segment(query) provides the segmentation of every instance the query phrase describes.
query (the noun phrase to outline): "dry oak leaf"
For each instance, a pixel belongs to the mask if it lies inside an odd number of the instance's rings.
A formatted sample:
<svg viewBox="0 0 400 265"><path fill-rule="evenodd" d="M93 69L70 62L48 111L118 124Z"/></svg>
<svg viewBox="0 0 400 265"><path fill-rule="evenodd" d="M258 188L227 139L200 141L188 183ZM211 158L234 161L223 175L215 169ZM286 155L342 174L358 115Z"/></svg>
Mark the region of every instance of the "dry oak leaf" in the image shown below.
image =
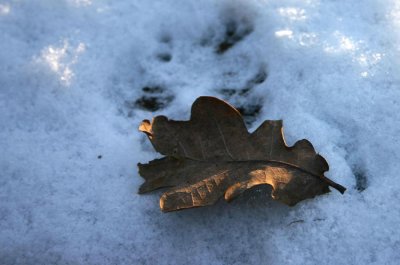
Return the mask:
<svg viewBox="0 0 400 265"><path fill-rule="evenodd" d="M272 186L272 198L291 206L305 199L329 192L329 185L343 193L346 189L323 175L329 168L325 159L316 153L311 143L304 139L297 142L291 148L286 145L283 135L281 120L268 120L263 122L259 128L252 133L248 132L241 115L234 107L219 99L212 97L199 97L192 105L190 121L178 121L170 120L164 116L156 116L151 123L145 119L138 129L147 135L156 151L164 155L162 159L156 159L146 164L138 164L140 175L146 180L139 190L139 194L165 187L172 187L160 197L160 209L165 212L214 204L223 195L226 201L230 201L248 189L257 185L267 184Z"/></svg>

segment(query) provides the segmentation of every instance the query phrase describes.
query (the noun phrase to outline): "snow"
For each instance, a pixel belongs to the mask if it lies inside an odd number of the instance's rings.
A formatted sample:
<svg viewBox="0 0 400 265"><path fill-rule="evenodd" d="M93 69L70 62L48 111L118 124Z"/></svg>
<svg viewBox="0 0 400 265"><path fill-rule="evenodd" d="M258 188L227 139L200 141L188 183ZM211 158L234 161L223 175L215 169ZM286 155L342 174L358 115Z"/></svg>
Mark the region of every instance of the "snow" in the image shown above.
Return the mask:
<svg viewBox="0 0 400 265"><path fill-rule="evenodd" d="M120 1L68 0L48 1L0 0L0 264L372 264L397 264L400 259L400 205L398 167L399 155L400 113L400 2L393 0L339 1L319 0L286 0ZM158 202L160 192L139 196L136 191L143 180L138 176L136 164L146 162L158 156L137 128L140 121L161 114L177 119L188 119L191 102L201 94L221 97L251 113L258 109L258 115L246 118L251 131L266 119L283 119L288 145L302 138L309 139L330 164L329 178L349 188L343 196L335 191L290 208L273 201L262 190L229 204L221 202L214 206L166 214L160 212ZM161 108L151 112L139 107L142 96L156 96Z"/></svg>

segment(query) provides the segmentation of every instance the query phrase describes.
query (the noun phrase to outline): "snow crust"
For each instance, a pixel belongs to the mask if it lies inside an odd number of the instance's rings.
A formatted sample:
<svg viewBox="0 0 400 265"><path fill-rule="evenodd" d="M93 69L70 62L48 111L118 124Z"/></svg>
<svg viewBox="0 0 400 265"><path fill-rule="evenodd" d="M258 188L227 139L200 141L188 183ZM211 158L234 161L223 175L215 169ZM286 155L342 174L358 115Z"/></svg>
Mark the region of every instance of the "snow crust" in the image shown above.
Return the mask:
<svg viewBox="0 0 400 265"><path fill-rule="evenodd" d="M399 178L400 122L400 3L394 0L337 1L319 0L265 0L230 1L226 0L148 1L40 0L34 1L0 0L0 264L398 264L400 257L400 182ZM136 193L143 180L138 176L136 164L146 162L158 156L144 137L136 130L140 121L161 114L177 119L188 119L191 102L201 94L224 98L254 115L248 117L249 130L254 130L264 119L283 119L288 145L302 138L308 138L331 165L327 176L349 189L343 196L335 191L290 208L272 201L264 189L229 204L222 202L215 206L162 215L158 207L159 192L141 196ZM157 98L154 112L147 110L150 97Z"/></svg>

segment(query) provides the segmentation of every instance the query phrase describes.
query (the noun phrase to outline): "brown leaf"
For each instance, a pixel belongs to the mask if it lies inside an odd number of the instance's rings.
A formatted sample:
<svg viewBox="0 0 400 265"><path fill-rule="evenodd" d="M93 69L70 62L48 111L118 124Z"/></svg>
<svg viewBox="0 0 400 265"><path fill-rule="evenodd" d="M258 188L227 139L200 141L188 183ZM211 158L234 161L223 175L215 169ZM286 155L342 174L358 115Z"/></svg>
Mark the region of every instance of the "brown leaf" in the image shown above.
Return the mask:
<svg viewBox="0 0 400 265"><path fill-rule="evenodd" d="M230 201L246 190L254 186L267 184L272 186L272 198L291 206L302 200L328 192L331 186L343 193L345 188L325 177L323 173L329 169L327 162L323 157L316 153L311 143L307 140L299 140L292 148L286 145L283 135L281 120L269 121L264 121L258 129L252 133L248 132L241 115L235 108L223 101L213 97L200 97L192 104L191 117L189 121L179 121L169 120L164 116L156 116L151 123L147 119L141 123L139 130L147 134L156 151L164 155L164 158L154 160L146 164L139 164L139 174L145 179L145 183L140 187L139 194L165 187L173 187L161 196L160 207L165 212L214 204L220 198L224 196L225 200Z"/></svg>

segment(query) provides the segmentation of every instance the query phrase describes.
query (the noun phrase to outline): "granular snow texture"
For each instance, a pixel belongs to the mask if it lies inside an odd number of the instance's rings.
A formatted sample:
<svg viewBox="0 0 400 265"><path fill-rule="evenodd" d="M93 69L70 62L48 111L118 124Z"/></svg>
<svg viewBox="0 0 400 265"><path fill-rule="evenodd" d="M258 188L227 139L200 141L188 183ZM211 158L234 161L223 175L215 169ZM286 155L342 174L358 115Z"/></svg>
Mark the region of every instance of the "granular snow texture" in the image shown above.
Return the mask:
<svg viewBox="0 0 400 265"><path fill-rule="evenodd" d="M338 1L324 0L185 0L94 1L90 0L0 0L0 264L303 264L398 264L400 257L400 181L399 176L400 122L400 3L395 0ZM143 181L138 174L136 164L159 156L137 128L141 120L162 114L174 119L188 119L191 103L200 95L216 96L227 100L244 112L249 130L254 130L264 119L284 119L286 141L291 145L299 139L308 138L331 165L327 177L349 188L343 196L336 191L301 203L292 208L271 200L268 189L259 189L229 204L222 201L214 206L166 214L160 212L158 203L160 192L139 196L136 191Z"/></svg>

